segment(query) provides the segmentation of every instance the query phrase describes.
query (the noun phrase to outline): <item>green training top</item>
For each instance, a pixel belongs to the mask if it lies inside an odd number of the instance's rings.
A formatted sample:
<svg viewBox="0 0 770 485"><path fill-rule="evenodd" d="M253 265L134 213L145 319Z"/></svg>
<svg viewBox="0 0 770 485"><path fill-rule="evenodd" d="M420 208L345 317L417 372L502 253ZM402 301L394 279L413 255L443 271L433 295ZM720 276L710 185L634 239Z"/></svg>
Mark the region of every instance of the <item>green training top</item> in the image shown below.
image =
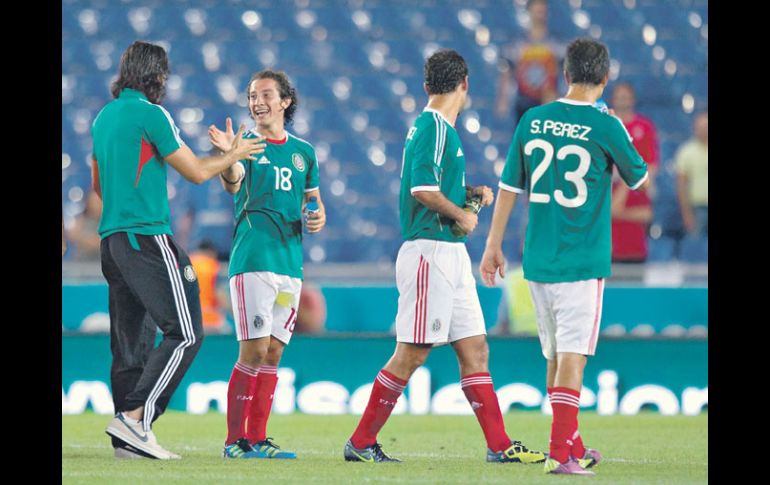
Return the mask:
<svg viewBox="0 0 770 485"><path fill-rule="evenodd" d="M144 93L125 87L118 97L106 105L97 116L92 124L93 154L98 166L103 205L102 213L98 231L102 238L118 232L128 232L145 235L172 234L169 219L169 208L166 181L166 164L164 158L184 145L178 129L170 115L162 106L150 103Z"/></svg>

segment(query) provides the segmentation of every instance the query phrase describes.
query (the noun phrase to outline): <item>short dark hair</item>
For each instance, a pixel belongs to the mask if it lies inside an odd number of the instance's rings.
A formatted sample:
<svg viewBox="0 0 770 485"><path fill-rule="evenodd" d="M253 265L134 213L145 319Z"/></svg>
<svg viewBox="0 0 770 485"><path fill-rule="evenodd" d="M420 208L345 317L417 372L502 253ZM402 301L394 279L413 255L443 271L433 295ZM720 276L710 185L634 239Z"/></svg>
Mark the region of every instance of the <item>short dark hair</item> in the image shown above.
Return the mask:
<svg viewBox="0 0 770 485"><path fill-rule="evenodd" d="M160 102L165 92L166 79L169 73L169 63L167 53L161 46L141 41L134 41L121 56L118 79L112 85L111 90L113 97L117 98L124 88L130 88L141 92L146 95L149 101L156 104Z"/></svg>
<svg viewBox="0 0 770 485"><path fill-rule="evenodd" d="M573 41L568 45L564 67L569 77L569 82L575 84L586 84L597 85L601 84L608 72L610 63L608 50L606 46L600 42L589 38L580 38Z"/></svg>
<svg viewBox="0 0 770 485"><path fill-rule="evenodd" d="M284 126L288 125L292 123L294 115L298 106L298 98L296 90L291 84L287 74L283 71L276 71L268 68L257 73L252 76L247 86L247 96L252 83L257 80L262 79L273 79L278 85L279 95L282 100L287 99L291 99L291 104L284 111Z"/></svg>
<svg viewBox="0 0 770 485"><path fill-rule="evenodd" d="M454 90L465 78L468 74L468 67L463 57L458 53L451 49L440 49L433 53L427 60L424 66L424 80L429 95L449 93Z"/></svg>

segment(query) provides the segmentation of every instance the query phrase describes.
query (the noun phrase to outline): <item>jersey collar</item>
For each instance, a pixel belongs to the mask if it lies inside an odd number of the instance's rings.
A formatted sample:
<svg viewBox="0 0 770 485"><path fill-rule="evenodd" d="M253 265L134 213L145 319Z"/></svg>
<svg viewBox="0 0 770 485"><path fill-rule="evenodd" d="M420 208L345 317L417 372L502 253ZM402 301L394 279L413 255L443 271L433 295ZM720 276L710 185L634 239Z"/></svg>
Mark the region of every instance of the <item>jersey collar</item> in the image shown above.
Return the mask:
<svg viewBox="0 0 770 485"><path fill-rule="evenodd" d="M285 131L285 136L281 139L276 140L267 138L264 140L268 142L268 143L281 145L286 143L288 139L288 131ZM261 136L256 127L249 131L251 132L251 133L258 137Z"/></svg>
<svg viewBox="0 0 770 485"><path fill-rule="evenodd" d="M567 104L573 105L584 106L592 106L592 103L580 101L565 98L561 98L556 101L561 102Z"/></svg>
<svg viewBox="0 0 770 485"><path fill-rule="evenodd" d="M129 88L123 88L118 96L121 98L137 98L147 100L147 96L143 93L139 91Z"/></svg>
<svg viewBox="0 0 770 485"><path fill-rule="evenodd" d="M438 114L446 123L453 127L455 126L451 123L449 121L442 113L434 109L426 107L427 108L424 108L423 112L430 112Z"/></svg>

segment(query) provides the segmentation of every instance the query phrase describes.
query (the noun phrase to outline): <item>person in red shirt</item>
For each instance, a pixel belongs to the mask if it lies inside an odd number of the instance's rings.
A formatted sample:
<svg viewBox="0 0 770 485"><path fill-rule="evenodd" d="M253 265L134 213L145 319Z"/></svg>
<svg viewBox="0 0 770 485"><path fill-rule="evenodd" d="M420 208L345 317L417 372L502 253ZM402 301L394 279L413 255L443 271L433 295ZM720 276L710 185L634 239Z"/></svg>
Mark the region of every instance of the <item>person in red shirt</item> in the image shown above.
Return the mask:
<svg viewBox="0 0 770 485"><path fill-rule="evenodd" d="M635 112L636 99L633 87L627 83L617 83L613 89L611 103L615 115L620 118L633 140L633 145L648 165L651 185L647 192L629 190L616 176L613 182L611 211L612 217L612 262L644 262L647 257L647 229L653 218L652 202L654 175L656 174L659 162L659 149L656 127L651 120Z"/></svg>

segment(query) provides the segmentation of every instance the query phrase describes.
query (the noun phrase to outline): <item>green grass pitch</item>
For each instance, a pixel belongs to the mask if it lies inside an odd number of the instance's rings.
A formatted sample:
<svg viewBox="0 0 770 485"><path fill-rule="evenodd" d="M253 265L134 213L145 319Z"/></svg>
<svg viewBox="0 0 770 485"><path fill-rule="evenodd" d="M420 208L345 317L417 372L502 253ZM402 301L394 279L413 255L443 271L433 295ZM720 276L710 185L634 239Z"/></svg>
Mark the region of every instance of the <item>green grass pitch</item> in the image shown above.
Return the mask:
<svg viewBox="0 0 770 485"><path fill-rule="evenodd" d="M298 452L298 460L224 460L221 456L226 430L225 416L218 413L197 416L169 411L156 422L154 430L161 445L184 456L178 461L136 460L115 460L105 428L111 417L89 413L77 416L62 416L62 482L66 484L211 484L236 483L301 484L558 484L591 482L609 484L700 484L708 482L708 413L693 417L676 416L668 417L648 412L635 416L599 416L590 412L580 413L581 431L587 444L600 449L605 459L595 470L597 475L591 478L544 475L542 464L490 464L485 462L485 444L482 433L474 416L393 416L378 436L386 452L405 461L399 464L370 464L344 462L342 448L358 422L358 416L275 415L270 418L268 433L281 447ZM520 439L531 448L547 451L551 417L532 411L512 411L505 415L506 428L512 439Z"/></svg>

